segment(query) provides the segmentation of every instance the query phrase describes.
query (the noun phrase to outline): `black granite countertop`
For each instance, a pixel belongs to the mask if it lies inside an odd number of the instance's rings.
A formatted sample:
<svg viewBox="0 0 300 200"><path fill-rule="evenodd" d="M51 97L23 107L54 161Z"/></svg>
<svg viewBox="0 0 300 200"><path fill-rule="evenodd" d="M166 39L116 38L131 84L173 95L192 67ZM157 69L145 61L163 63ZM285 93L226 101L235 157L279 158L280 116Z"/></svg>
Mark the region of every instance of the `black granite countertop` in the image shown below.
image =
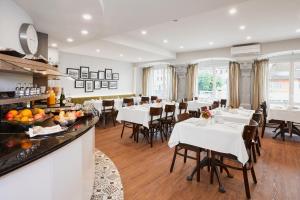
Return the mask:
<svg viewBox="0 0 300 200"><path fill-rule="evenodd" d="M73 124L67 131L60 133L48 136L38 136L31 138L25 134L23 130L13 127L13 132L10 127L6 127L2 124L2 129L0 135L0 176L7 174L12 171L30 163L64 146L71 142L85 133L97 123L98 117L91 116L87 117L84 117ZM10 133L6 133L2 130L8 129ZM49 123L52 123L51 119Z"/></svg>

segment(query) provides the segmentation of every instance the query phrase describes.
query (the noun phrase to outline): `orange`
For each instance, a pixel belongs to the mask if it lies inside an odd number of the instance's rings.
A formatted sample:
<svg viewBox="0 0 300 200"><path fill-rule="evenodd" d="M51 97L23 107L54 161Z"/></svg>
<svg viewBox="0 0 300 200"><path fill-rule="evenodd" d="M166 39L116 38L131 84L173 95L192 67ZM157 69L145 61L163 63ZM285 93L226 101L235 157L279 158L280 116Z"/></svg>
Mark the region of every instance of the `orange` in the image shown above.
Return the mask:
<svg viewBox="0 0 300 200"><path fill-rule="evenodd" d="M22 117L20 121L23 122L28 122L29 118L27 116L23 116L25 117Z"/></svg>
<svg viewBox="0 0 300 200"><path fill-rule="evenodd" d="M23 109L25 110L22 110L20 114L24 117L32 117L32 113L31 110L27 109Z"/></svg>
<svg viewBox="0 0 300 200"><path fill-rule="evenodd" d="M12 114L13 118L14 117L18 114L18 111L16 110L10 110L8 113Z"/></svg>

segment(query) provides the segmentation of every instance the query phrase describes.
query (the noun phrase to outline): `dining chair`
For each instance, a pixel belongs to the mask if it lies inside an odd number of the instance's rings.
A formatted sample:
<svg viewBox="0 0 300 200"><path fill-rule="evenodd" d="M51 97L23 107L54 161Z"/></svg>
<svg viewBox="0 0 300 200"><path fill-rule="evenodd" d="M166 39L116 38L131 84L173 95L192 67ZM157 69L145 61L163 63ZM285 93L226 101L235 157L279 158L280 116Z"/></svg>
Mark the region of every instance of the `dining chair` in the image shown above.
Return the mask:
<svg viewBox="0 0 300 200"><path fill-rule="evenodd" d="M114 100L103 100L102 103L102 108L101 115L103 118L103 123L104 127L106 127L107 119L110 118L111 118L114 126L115 126L116 118L116 112L114 106Z"/></svg>
<svg viewBox="0 0 300 200"><path fill-rule="evenodd" d="M164 131L166 140L168 139L169 132L171 131L175 123L175 114L176 106L174 105L166 104L165 107L164 112L165 110L165 116L162 118L161 123L162 121L162 126Z"/></svg>
<svg viewBox="0 0 300 200"><path fill-rule="evenodd" d="M219 101L213 101L213 104L211 105L211 109L214 109L219 107L220 103Z"/></svg>
<svg viewBox="0 0 300 200"><path fill-rule="evenodd" d="M220 102L221 107L226 107L227 101L227 99L221 99Z"/></svg>
<svg viewBox="0 0 300 200"><path fill-rule="evenodd" d="M198 99L198 97L194 97L193 100L197 101Z"/></svg>
<svg viewBox="0 0 300 200"><path fill-rule="evenodd" d="M187 102L189 100L186 98L184 98L180 101L183 102Z"/></svg>
<svg viewBox="0 0 300 200"><path fill-rule="evenodd" d="M128 128L132 129L133 131L134 125L135 124L127 121L123 121L123 126L121 136L122 139L125 127ZM134 105L134 101L133 98L124 98L123 101L123 106L125 107L132 106Z"/></svg>
<svg viewBox="0 0 300 200"><path fill-rule="evenodd" d="M198 108L198 116L200 119L202 112L203 112L209 109L208 108L207 106L202 106L204 107Z"/></svg>
<svg viewBox="0 0 300 200"><path fill-rule="evenodd" d="M257 162L256 153L260 156L261 155L260 152L261 143L259 135L259 128L257 128L256 131L254 138L254 140L252 142L252 149L253 161L256 163ZM257 112L252 115L252 120L253 120L259 125L261 122L261 113ZM250 122L251 124L251 121Z"/></svg>
<svg viewBox="0 0 300 200"><path fill-rule="evenodd" d="M248 178L248 171L251 171L251 173L253 180L256 185L257 181L254 168L254 164L252 160L252 152L251 150L252 146L252 142L255 137L257 127L258 129L258 124L253 120L252 119L250 125L245 125L244 128L242 136L244 141L244 142L248 155L249 158L245 165L243 165L238 161L236 156L229 154L212 151L211 170L211 183L213 183L214 174L216 174L218 180L220 180L219 173L218 175L217 169L218 171L217 166L221 168L230 168L236 170L242 171L243 173L244 185L247 198L250 199L251 197ZM215 159L216 154L222 158L222 160L225 158L229 159L232 162L225 163ZM240 165L241 166L237 166L237 165L233 163L239 163Z"/></svg>
<svg viewBox="0 0 300 200"><path fill-rule="evenodd" d="M141 105L142 103L142 102L146 102L149 103L150 101L149 102L149 97L144 96L142 97L141 98Z"/></svg>
<svg viewBox="0 0 300 200"><path fill-rule="evenodd" d="M162 114L163 108L161 107L150 107L150 115L149 128L145 128L145 136L150 139L150 146L153 147L153 138L154 134L158 134L159 131L161 139L162 143L163 141L163 133L161 120L162 118Z"/></svg>
<svg viewBox="0 0 300 200"><path fill-rule="evenodd" d="M179 144L175 146L174 153L170 169L170 173L172 173L174 168L177 155L182 156L184 159L184 163L186 163L187 158L194 160L196 160L197 166L197 180L199 183L200 179L200 167L198 167L200 163L201 158L201 154L202 148L190 145L189 144L179 143ZM176 116L178 120L177 123L181 122L190 118L190 115L187 113L183 113ZM193 156L188 155L188 151L192 151L196 153L196 157L191 157ZM182 149L185 152L181 152Z"/></svg>
<svg viewBox="0 0 300 200"><path fill-rule="evenodd" d="M151 99L151 103L153 103L159 98L156 96L151 96L150 101Z"/></svg>
<svg viewBox="0 0 300 200"><path fill-rule="evenodd" d="M179 105L179 114L186 113L187 113L187 109L188 105L186 102L180 102Z"/></svg>

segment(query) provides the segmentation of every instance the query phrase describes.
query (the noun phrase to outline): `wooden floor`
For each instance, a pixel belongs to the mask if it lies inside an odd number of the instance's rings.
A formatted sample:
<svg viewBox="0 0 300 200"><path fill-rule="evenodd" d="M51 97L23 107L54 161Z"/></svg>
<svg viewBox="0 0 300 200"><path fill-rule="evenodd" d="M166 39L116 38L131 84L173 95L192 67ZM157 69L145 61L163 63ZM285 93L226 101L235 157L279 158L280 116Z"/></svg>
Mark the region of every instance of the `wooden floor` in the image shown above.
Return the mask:
<svg viewBox="0 0 300 200"><path fill-rule="evenodd" d="M203 199L207 200L212 199L246 199L241 171L229 170L234 174L234 178L230 179L222 175L222 180L226 190L224 194L218 192L218 187L215 180L214 185L209 184L209 174L206 169L201 170L201 180L198 184L195 179L192 182L186 181L186 176L189 175L195 164L195 161L188 161L185 165L182 158L177 157L174 173L169 173L173 150L168 147L166 142L163 143L159 140L155 141L153 148L144 142L135 143L129 137L131 133L129 129L124 133L123 139L120 138L122 125L115 126L104 129L100 128L96 128L96 147L102 151L112 159L120 172L124 188L125 200L194 200ZM300 199L300 139L296 135L292 138L287 137L287 141L284 142L279 139L275 140L271 138L272 133L266 133L266 137L262 139L262 155L255 166L258 182L257 186L253 183L249 172L249 176L252 199L262 199L267 200L272 199L285 200L289 199L293 200Z"/></svg>

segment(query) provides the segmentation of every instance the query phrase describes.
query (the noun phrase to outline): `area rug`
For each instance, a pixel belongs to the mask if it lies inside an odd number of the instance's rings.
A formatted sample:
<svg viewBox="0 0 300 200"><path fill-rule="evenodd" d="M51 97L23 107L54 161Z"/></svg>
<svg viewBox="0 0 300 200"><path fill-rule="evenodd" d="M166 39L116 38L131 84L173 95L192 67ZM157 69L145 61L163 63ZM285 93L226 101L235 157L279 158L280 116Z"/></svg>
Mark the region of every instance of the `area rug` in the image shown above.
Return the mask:
<svg viewBox="0 0 300 200"><path fill-rule="evenodd" d="M96 149L95 154L95 174L94 191L91 200L122 200L124 199L123 188L120 175L116 167L110 158L104 154L104 153L99 150Z"/></svg>

